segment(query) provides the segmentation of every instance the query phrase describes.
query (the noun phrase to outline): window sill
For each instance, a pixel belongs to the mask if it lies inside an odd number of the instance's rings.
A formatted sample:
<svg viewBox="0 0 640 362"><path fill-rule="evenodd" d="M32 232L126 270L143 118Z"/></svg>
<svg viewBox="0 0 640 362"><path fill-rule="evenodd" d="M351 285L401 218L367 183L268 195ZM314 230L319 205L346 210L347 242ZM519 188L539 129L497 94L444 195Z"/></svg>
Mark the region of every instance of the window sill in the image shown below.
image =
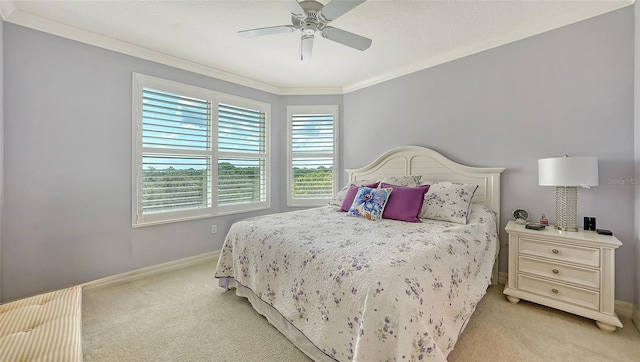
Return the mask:
<svg viewBox="0 0 640 362"><path fill-rule="evenodd" d="M170 219L154 221L138 223L139 224L133 224L131 228L140 228L150 226L189 221L196 220L200 219L211 218L229 215L246 213L264 210L270 209L270 205L266 206L262 206L253 208L246 208L248 209L220 212L215 214L211 214L192 216L187 217Z"/></svg>

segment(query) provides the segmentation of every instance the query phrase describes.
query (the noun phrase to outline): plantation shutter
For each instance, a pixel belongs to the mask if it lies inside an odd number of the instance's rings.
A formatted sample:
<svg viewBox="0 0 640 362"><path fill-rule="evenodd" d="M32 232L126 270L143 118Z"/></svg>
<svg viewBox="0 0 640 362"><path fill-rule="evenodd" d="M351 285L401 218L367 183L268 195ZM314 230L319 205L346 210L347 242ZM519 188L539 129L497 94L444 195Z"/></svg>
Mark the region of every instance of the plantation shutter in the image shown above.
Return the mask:
<svg viewBox="0 0 640 362"><path fill-rule="evenodd" d="M143 87L142 98L142 215L171 211L206 208L211 206L211 105L210 101Z"/></svg>
<svg viewBox="0 0 640 362"><path fill-rule="evenodd" d="M227 104L219 103L218 110L218 201L219 206L247 203L265 202L267 197L266 192L266 115L264 111L251 109Z"/></svg>
<svg viewBox="0 0 640 362"><path fill-rule="evenodd" d="M136 227L266 209L270 207L269 176L269 147L270 104L159 78L133 73L132 126L132 226Z"/></svg>
<svg viewBox="0 0 640 362"><path fill-rule="evenodd" d="M334 114L330 113L312 114L292 114L291 119L291 147L292 187L290 191L293 199L325 199L331 197L333 192L334 140Z"/></svg>

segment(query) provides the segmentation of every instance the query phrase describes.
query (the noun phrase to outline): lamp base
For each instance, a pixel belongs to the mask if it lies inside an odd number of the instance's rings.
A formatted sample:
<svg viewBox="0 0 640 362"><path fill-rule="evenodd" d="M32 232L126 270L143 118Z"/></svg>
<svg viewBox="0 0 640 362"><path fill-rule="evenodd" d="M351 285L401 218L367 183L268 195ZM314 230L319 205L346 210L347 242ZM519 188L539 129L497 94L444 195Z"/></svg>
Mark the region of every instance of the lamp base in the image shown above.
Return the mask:
<svg viewBox="0 0 640 362"><path fill-rule="evenodd" d="M559 230L573 232L578 231L577 220L577 187L573 186L558 186L556 189L556 221L555 228Z"/></svg>

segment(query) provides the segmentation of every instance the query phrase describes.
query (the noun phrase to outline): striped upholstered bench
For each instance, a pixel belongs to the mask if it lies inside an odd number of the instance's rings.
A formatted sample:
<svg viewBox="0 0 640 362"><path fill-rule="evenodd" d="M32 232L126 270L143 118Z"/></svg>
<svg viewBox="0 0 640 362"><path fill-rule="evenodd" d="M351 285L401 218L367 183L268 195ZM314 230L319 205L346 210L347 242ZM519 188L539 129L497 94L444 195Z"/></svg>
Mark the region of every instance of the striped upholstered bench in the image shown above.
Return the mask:
<svg viewBox="0 0 640 362"><path fill-rule="evenodd" d="M73 287L31 297L0 305L0 361L82 361L81 332L81 306L82 290L80 286Z"/></svg>

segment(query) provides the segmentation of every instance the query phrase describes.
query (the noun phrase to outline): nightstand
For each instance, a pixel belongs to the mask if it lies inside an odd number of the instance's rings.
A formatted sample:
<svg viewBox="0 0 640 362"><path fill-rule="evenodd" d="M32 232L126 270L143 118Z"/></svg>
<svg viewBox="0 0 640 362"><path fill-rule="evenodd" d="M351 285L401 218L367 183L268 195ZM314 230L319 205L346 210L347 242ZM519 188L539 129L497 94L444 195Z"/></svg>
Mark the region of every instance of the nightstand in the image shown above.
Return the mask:
<svg viewBox="0 0 640 362"><path fill-rule="evenodd" d="M597 326L604 331L611 332L622 325L615 312L615 249L623 244L613 236L600 235L593 231L584 231L570 232L557 230L551 225L540 231L526 229L523 225L519 225L510 220L505 229L509 235L509 257L508 282L503 292L511 303L517 303L522 299L596 320Z"/></svg>

